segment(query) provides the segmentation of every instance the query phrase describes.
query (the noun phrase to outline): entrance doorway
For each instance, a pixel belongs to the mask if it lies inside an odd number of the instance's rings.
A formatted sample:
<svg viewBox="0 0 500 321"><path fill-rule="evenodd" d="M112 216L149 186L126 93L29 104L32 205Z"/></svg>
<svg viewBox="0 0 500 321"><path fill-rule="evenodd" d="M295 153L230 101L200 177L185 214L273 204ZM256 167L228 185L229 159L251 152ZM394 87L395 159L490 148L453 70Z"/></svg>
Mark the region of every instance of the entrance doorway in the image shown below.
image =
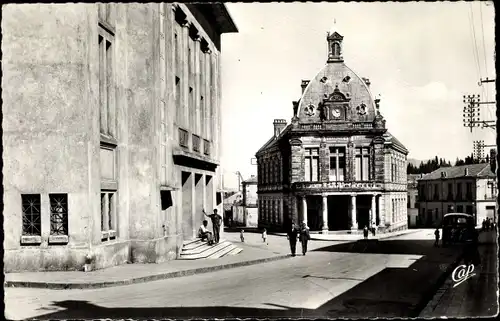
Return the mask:
<svg viewBox="0 0 500 321"><path fill-rule="evenodd" d="M311 231L321 231L323 222L322 221L322 198L319 196L307 196L307 215L308 225Z"/></svg>
<svg viewBox="0 0 500 321"><path fill-rule="evenodd" d="M181 175L182 175L182 230L184 239L189 239L193 237L193 190L194 186L193 182L194 176L192 173L183 171Z"/></svg>
<svg viewBox="0 0 500 321"><path fill-rule="evenodd" d="M327 197L328 215L328 226L329 230L333 231L340 230L349 230L349 208L350 196L346 195L336 195Z"/></svg>
<svg viewBox="0 0 500 321"><path fill-rule="evenodd" d="M356 197L357 199L356 213L358 225L357 229L363 229L365 226L370 227L370 218L371 200L372 196L370 195L359 195Z"/></svg>

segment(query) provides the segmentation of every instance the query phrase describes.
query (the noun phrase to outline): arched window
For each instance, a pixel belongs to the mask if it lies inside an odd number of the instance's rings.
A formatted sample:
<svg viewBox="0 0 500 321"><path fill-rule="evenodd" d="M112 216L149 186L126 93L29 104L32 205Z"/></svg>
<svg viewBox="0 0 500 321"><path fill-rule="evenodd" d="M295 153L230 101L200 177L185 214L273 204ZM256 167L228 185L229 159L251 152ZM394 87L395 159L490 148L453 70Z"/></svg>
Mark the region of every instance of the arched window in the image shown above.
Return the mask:
<svg viewBox="0 0 500 321"><path fill-rule="evenodd" d="M332 46L332 52L334 56L340 56L340 44L336 42L334 42Z"/></svg>

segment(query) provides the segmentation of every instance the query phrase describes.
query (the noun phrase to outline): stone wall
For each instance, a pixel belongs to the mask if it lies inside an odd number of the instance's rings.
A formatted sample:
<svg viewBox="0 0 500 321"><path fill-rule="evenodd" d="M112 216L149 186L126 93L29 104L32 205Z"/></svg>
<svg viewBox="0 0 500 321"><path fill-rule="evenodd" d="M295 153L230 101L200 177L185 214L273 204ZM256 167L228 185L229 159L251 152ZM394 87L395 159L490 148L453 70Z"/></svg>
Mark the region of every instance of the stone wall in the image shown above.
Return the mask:
<svg viewBox="0 0 500 321"><path fill-rule="evenodd" d="M95 256L94 268L103 268L127 262L160 262L176 258L186 236L182 234L182 210L181 171L187 169L174 165L172 154L179 144L175 91L174 18L173 4L68 4L64 5L38 4L7 5L3 7L2 77L4 167L5 271L81 269L86 254ZM210 141L210 159L217 164L220 157L220 52L210 36L217 30L204 30L185 5L179 4L190 25L196 27L210 49L205 60L212 86L200 81L201 62L197 61L191 75L197 93L193 111L198 117L185 129ZM111 53L106 60L111 72L108 119L109 134L103 134L103 119L100 115L101 108L98 35L104 34L111 40ZM41 234L26 238L31 244L22 246L22 213L21 194L40 194ZM49 245L51 208L50 199L54 193L67 194L68 235L57 236L60 243ZM104 241L101 231L101 190L115 192L116 198L113 221L116 238ZM217 206L222 213L222 202L217 205L216 192L221 189L220 171L210 172L188 168L192 172L213 177L213 187L208 195L203 192L203 205ZM181 110L186 110L189 84L186 80L182 91L184 102ZM163 208L162 197L165 193L171 195L171 204ZM183 43L187 43L188 29L181 26ZM189 76L185 67L181 76L188 81ZM205 105L201 103L200 92L204 94ZM212 125L202 128L203 120ZM194 48L198 49L201 44L195 42Z"/></svg>

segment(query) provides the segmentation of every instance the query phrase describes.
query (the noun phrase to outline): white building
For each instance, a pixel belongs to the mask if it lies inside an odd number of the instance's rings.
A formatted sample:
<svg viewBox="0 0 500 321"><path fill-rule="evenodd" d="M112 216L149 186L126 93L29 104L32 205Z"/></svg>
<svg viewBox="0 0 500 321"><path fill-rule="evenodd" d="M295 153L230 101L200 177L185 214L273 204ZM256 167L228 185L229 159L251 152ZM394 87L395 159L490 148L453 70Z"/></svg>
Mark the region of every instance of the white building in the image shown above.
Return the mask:
<svg viewBox="0 0 500 321"><path fill-rule="evenodd" d="M496 203L497 187L496 176L491 170L490 165L486 163L476 164L459 166L440 168L424 176L418 180L418 205L420 222L427 227L433 227L440 223L444 214L451 212L460 212L474 215L476 221L476 225L481 225L483 219L488 217L496 222Z"/></svg>

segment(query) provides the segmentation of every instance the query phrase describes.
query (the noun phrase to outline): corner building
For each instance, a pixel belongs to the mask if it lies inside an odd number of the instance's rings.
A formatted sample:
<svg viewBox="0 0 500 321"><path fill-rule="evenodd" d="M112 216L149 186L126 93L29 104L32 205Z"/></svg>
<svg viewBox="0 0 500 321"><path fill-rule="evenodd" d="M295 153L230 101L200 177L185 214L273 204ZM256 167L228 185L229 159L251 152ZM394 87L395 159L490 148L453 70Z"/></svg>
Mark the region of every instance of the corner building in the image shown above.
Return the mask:
<svg viewBox="0 0 500 321"><path fill-rule="evenodd" d="M217 207L222 214L221 176L219 167L221 126L220 43L221 34L238 31L223 4L128 3L124 4L69 3L65 4L9 4L2 7L3 128L4 246L5 271L70 270L82 268L87 254L93 257L93 268L98 269L125 263L157 263L177 258L184 240L193 238L203 218L202 207L209 211Z"/></svg>
<svg viewBox="0 0 500 321"><path fill-rule="evenodd" d="M379 231L393 231L407 228L407 181L406 168L408 151L386 128L384 119L379 110L380 101L373 98L369 88L369 80L358 76L345 64L342 55L343 36L336 32L327 35L329 51L326 64L312 81L302 80L302 96L299 101L293 102L293 117L290 125L283 119L274 120L274 135L256 154L258 165L258 192L259 226L274 230L282 230L294 222L306 221L311 229L322 232L355 230L376 225Z"/></svg>

